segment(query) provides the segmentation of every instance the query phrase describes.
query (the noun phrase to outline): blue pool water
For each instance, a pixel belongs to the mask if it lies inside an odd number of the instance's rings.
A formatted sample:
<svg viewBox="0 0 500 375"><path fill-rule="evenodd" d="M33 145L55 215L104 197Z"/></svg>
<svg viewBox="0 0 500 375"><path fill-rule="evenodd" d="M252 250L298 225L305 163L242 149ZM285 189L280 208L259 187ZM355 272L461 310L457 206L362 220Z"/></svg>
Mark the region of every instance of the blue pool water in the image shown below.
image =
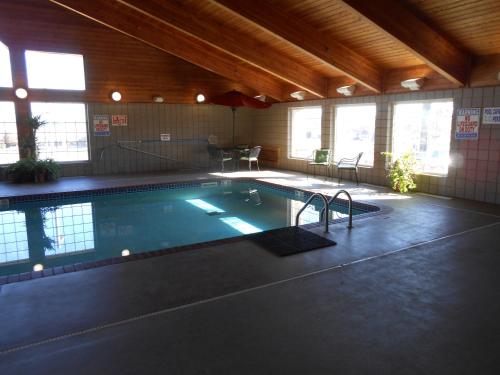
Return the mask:
<svg viewBox="0 0 500 375"><path fill-rule="evenodd" d="M45 268L122 256L123 249L136 253L214 240L294 225L296 215L306 198L297 191L284 191L268 186L251 182L234 182L225 184L207 184L210 186L135 192L20 203L14 204L0 212L0 276L32 271L35 264L41 264ZM318 222L321 202L317 202L301 215L301 224ZM345 216L345 207L333 206L329 214L331 219ZM354 215L366 212L355 210Z"/></svg>

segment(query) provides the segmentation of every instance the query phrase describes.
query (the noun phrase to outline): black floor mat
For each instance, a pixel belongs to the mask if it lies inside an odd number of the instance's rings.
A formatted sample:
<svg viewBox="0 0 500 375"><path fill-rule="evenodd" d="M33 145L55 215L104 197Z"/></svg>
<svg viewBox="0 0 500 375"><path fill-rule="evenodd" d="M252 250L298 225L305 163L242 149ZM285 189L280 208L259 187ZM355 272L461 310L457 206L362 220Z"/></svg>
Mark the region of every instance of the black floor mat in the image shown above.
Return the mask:
<svg viewBox="0 0 500 375"><path fill-rule="evenodd" d="M287 227L254 234L250 236L252 241L267 250L278 256L286 256L317 249L330 246L336 245L336 242L330 240L298 227Z"/></svg>

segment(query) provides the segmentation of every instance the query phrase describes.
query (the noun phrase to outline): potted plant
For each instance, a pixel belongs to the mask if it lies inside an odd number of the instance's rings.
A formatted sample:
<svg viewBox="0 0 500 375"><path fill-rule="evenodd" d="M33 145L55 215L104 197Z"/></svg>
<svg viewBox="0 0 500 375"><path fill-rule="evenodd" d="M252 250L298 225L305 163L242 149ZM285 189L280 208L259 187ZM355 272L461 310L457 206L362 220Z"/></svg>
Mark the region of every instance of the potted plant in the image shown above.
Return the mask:
<svg viewBox="0 0 500 375"><path fill-rule="evenodd" d="M35 177L35 170L36 160L30 157L22 159L11 165L7 167L6 171L7 177L11 180L16 183L29 182L33 182Z"/></svg>
<svg viewBox="0 0 500 375"><path fill-rule="evenodd" d="M416 161L414 155L410 152L405 153L399 158L392 162L393 153L387 152L381 153L390 160L388 172L388 177L391 183L392 189L401 193L405 193L416 188L416 184L414 180Z"/></svg>
<svg viewBox="0 0 500 375"><path fill-rule="evenodd" d="M37 159L37 139L36 134L39 128L47 123L47 122L41 119L41 115L36 116L31 116L27 118L25 122L25 126L28 134L22 137L22 142L21 146L25 153L28 158Z"/></svg>

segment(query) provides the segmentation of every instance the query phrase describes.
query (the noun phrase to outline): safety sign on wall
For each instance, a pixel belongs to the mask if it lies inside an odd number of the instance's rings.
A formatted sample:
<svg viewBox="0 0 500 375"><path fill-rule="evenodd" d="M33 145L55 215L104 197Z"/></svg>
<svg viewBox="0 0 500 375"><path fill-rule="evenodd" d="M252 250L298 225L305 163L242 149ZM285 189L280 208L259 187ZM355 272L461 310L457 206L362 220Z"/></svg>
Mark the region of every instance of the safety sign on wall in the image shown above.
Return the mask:
<svg viewBox="0 0 500 375"><path fill-rule="evenodd" d="M109 116L107 115L94 115L93 117L94 131L94 136L110 136L111 132L110 131Z"/></svg>
<svg viewBox="0 0 500 375"><path fill-rule="evenodd" d="M483 111L483 124L500 124L500 107L492 107L488 108L484 108Z"/></svg>
<svg viewBox="0 0 500 375"><path fill-rule="evenodd" d="M481 108L460 108L457 112L455 139L460 140L477 140L478 138L480 120Z"/></svg>

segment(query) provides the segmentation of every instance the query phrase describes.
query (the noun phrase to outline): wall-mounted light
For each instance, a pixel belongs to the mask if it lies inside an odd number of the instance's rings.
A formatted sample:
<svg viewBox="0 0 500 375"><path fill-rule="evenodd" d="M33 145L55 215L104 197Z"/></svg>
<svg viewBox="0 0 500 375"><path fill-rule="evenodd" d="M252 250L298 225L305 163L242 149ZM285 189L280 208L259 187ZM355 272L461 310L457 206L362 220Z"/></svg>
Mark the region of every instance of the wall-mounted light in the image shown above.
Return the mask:
<svg viewBox="0 0 500 375"><path fill-rule="evenodd" d="M161 96L153 96L153 102L158 103L162 103L164 102L164 98Z"/></svg>
<svg viewBox="0 0 500 375"><path fill-rule="evenodd" d="M356 87L356 85L352 84L354 85L348 85L340 87L339 87L335 90L340 94L346 96L352 96L355 91Z"/></svg>
<svg viewBox="0 0 500 375"><path fill-rule="evenodd" d="M199 103L203 103L205 100L206 99L204 94L200 93L198 94L197 94L196 98L196 102Z"/></svg>
<svg viewBox="0 0 500 375"><path fill-rule="evenodd" d="M26 99L28 95L28 93L26 89L22 88L18 88L15 90L15 94L17 98L22 99Z"/></svg>
<svg viewBox="0 0 500 375"><path fill-rule="evenodd" d="M305 91L297 91L292 93L291 92L290 96L295 99L300 101L305 99Z"/></svg>
<svg viewBox="0 0 500 375"><path fill-rule="evenodd" d="M423 86L424 80L423 78L413 78L401 82L401 86L405 88L412 90L410 91L414 91L421 90L419 89Z"/></svg>
<svg viewBox="0 0 500 375"><path fill-rule="evenodd" d="M121 93L117 91L113 91L111 94L111 99L116 102L120 101L122 97Z"/></svg>
<svg viewBox="0 0 500 375"><path fill-rule="evenodd" d="M254 97L254 98L263 102L267 101L266 100L266 95L262 94L260 95L258 95Z"/></svg>

